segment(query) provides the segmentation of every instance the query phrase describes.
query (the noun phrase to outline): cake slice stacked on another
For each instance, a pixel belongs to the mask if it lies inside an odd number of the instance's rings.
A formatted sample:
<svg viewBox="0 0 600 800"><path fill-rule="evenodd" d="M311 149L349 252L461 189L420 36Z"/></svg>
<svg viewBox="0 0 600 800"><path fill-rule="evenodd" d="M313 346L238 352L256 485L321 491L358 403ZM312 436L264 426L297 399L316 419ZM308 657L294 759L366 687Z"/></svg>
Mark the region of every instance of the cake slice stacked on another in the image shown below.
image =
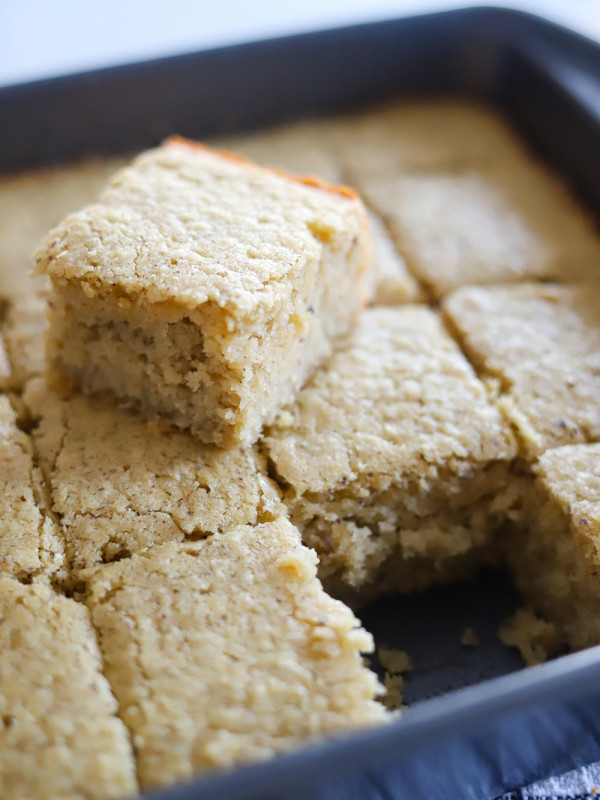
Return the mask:
<svg viewBox="0 0 600 800"><path fill-rule="evenodd" d="M279 407L292 400L303 382L331 351L336 338L350 329L368 294L363 275L370 265L370 242L365 208L353 190L332 187L313 179L298 179L184 140L175 139L141 156L129 167L116 175L97 203L71 216L50 233L36 255L37 269L50 277L52 283L49 356L54 368L85 392L106 392L168 418L205 441L223 446L257 441L263 423L272 420Z"/></svg>

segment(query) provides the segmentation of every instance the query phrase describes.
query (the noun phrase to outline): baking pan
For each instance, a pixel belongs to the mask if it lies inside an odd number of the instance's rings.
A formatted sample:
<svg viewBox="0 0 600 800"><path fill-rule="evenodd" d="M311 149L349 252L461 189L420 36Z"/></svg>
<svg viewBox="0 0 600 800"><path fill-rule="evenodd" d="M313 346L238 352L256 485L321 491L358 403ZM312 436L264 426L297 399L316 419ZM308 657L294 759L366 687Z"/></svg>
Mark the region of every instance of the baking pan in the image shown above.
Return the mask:
<svg viewBox="0 0 600 800"><path fill-rule="evenodd" d="M0 171L11 171L90 155L133 151L154 144L173 132L197 138L249 130L284 121L339 112L392 96L461 95L488 101L512 119L523 135L575 188L596 214L600 211L600 48L590 41L543 20L520 12L488 8L463 10L376 23L203 52L0 89ZM519 605L507 576L491 572L469 583L431 590L421 595L380 599L361 610L363 621L381 642L408 650L414 665L404 689L411 708L388 727L336 739L266 763L202 779L152 796L164 800L335 800L408 798L412 800L481 800L542 777L600 759L600 647L524 671L519 657L499 644L495 634L498 624ZM458 643L463 628L472 627L480 640L477 650L467 650Z"/></svg>

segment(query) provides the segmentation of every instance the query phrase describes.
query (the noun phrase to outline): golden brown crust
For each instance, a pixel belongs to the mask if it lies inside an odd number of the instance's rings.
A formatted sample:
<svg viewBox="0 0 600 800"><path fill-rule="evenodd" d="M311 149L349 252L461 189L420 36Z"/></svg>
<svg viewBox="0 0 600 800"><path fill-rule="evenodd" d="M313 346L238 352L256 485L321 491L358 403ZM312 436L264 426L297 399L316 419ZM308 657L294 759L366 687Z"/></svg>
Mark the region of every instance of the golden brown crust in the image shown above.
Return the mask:
<svg viewBox="0 0 600 800"><path fill-rule="evenodd" d="M295 175L283 169L262 166L261 169L268 170L277 175L306 186L335 194L353 200L359 199L358 193L352 187L334 185L314 175ZM205 151L244 165L248 167L257 168L256 164L244 156L203 143L185 138L174 134L164 141L163 146L182 146Z"/></svg>

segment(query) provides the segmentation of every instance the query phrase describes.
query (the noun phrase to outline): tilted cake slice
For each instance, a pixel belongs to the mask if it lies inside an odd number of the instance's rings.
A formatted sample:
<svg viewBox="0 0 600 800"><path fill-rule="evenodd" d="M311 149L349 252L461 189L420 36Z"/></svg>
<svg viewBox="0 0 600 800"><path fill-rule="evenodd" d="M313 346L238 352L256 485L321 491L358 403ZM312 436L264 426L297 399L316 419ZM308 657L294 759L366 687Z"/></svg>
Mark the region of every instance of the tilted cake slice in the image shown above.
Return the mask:
<svg viewBox="0 0 600 800"><path fill-rule="evenodd" d="M86 392L107 392L164 415L177 426L189 428L204 441L228 446L236 442L251 444L282 404L291 401L306 378L330 352L335 338L349 329L366 298L362 277L370 263L370 243L364 207L353 190L333 188L313 179L299 179L184 140L174 139L136 159L131 166L116 175L97 203L69 217L50 233L36 255L37 269L51 277L52 291L48 356L55 369Z"/></svg>
<svg viewBox="0 0 600 800"><path fill-rule="evenodd" d="M274 475L281 484L292 521L301 529L304 542L318 550L322 578L344 586L371 591L409 591L465 573L489 555L495 529L502 517L503 497L515 448L508 426L435 312L417 305L366 310L357 326L324 366L304 387L295 403L281 412L275 424L267 429L264 445Z"/></svg>
<svg viewBox="0 0 600 800"><path fill-rule="evenodd" d="M254 527L242 527L193 543L161 545L128 560L101 567L90 577L88 605L100 637L105 669L136 747L140 783L145 789L191 778L194 774L265 758L297 747L303 742L351 728L381 722L386 718L384 708L373 699L379 690L376 678L363 664L360 653L373 650L372 639L347 607L326 595L316 577L316 556L301 544L299 532L285 519Z"/></svg>

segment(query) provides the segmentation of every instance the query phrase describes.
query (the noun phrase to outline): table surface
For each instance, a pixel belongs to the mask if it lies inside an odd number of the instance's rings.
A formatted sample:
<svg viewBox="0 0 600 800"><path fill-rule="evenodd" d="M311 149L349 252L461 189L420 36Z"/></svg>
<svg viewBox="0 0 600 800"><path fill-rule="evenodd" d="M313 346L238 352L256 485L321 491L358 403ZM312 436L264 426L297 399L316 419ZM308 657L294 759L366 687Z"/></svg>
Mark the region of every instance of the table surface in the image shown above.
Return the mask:
<svg viewBox="0 0 600 800"><path fill-rule="evenodd" d="M168 4L144 0L104 0L98 3L83 3L79 0L0 0L0 86L184 52L343 25L471 5L464 0L305 0L299 3L275 2L271 0L221 0L217 3L204 0L169 0ZM510 3L484 1L476 5L506 5L539 14L600 40L600 0L516 0ZM513 792L502 800L580 800L600 796L600 763L581 770Z"/></svg>

